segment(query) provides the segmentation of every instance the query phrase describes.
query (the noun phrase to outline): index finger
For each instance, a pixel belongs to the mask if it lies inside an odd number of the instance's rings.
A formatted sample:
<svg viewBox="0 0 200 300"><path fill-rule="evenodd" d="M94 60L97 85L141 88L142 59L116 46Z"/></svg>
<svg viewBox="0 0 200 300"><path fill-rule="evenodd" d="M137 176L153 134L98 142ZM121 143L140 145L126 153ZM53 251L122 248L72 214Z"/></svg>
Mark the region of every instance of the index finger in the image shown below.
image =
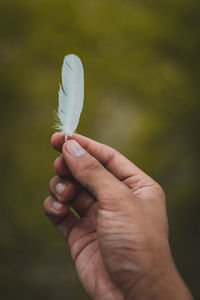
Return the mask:
<svg viewBox="0 0 200 300"><path fill-rule="evenodd" d="M64 133L61 132L57 132L53 134L51 138L51 144L56 151L62 152L62 147L65 141L65 137Z"/></svg>

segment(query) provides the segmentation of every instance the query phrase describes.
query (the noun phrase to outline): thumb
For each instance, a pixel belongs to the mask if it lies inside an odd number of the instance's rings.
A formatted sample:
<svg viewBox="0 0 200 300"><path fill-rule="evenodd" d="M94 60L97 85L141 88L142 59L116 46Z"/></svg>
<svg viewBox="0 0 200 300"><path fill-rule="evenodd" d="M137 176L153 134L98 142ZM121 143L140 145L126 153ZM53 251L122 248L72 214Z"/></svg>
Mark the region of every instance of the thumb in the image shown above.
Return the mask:
<svg viewBox="0 0 200 300"><path fill-rule="evenodd" d="M75 179L85 188L90 192L99 200L100 206L105 209L108 209L110 206L112 209L117 209L121 206L120 199L126 199L130 198L131 191L120 181L107 170L103 166L97 159L92 156L74 140L70 138L63 146L62 150L64 159L67 165Z"/></svg>

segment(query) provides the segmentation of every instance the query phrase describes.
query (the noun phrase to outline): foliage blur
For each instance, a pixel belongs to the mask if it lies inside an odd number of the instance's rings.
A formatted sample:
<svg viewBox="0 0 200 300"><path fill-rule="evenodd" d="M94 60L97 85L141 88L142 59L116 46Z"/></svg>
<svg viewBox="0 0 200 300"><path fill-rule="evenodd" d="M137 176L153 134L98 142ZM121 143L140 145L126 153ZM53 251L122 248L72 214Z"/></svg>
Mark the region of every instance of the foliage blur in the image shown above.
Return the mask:
<svg viewBox="0 0 200 300"><path fill-rule="evenodd" d="M75 53L81 57L85 70L85 104L79 127L78 132L116 148L161 184L166 192L170 229L170 237L172 250L177 266L195 296L200 297L199 275L200 263L199 257L200 249L199 231L200 225L199 211L200 207L199 194L199 163L200 143L199 139L200 87L200 0L150 0L146 1L114 0L39 0L0 0L0 88L1 110L1 172L0 233L1 243L0 250L1 264L0 271L1 299L50 299L87 299L77 279L67 246L43 214L42 203L48 192L48 181L53 175L52 162L58 155L50 146L49 141L54 123L53 112L57 107L58 89L63 58L66 54Z"/></svg>

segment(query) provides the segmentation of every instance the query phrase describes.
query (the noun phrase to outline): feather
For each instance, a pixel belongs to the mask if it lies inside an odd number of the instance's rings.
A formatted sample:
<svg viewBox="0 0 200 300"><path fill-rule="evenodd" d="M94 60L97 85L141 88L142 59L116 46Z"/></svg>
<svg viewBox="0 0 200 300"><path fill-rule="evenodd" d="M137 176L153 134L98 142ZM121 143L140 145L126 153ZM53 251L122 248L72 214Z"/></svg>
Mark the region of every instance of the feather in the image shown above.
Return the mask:
<svg viewBox="0 0 200 300"><path fill-rule="evenodd" d="M58 128L65 133L65 139L73 134L77 127L79 122L81 112L83 107L84 95L84 74L83 67L81 61L78 56L73 54L65 56L62 68L62 83L59 90L59 97L58 116L60 124L59 124Z"/></svg>

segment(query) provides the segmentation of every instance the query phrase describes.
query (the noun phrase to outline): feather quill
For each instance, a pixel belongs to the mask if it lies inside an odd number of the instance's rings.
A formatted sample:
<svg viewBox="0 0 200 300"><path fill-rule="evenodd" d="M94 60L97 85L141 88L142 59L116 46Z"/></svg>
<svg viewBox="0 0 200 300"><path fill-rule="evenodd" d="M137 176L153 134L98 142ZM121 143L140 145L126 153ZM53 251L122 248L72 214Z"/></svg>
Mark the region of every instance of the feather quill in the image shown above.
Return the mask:
<svg viewBox="0 0 200 300"><path fill-rule="evenodd" d="M73 54L65 56L62 68L62 83L59 90L59 97L58 116L60 124L59 124L58 128L65 133L65 139L73 134L77 127L79 122L81 112L83 107L84 95L84 74L83 67L81 61L78 56Z"/></svg>

